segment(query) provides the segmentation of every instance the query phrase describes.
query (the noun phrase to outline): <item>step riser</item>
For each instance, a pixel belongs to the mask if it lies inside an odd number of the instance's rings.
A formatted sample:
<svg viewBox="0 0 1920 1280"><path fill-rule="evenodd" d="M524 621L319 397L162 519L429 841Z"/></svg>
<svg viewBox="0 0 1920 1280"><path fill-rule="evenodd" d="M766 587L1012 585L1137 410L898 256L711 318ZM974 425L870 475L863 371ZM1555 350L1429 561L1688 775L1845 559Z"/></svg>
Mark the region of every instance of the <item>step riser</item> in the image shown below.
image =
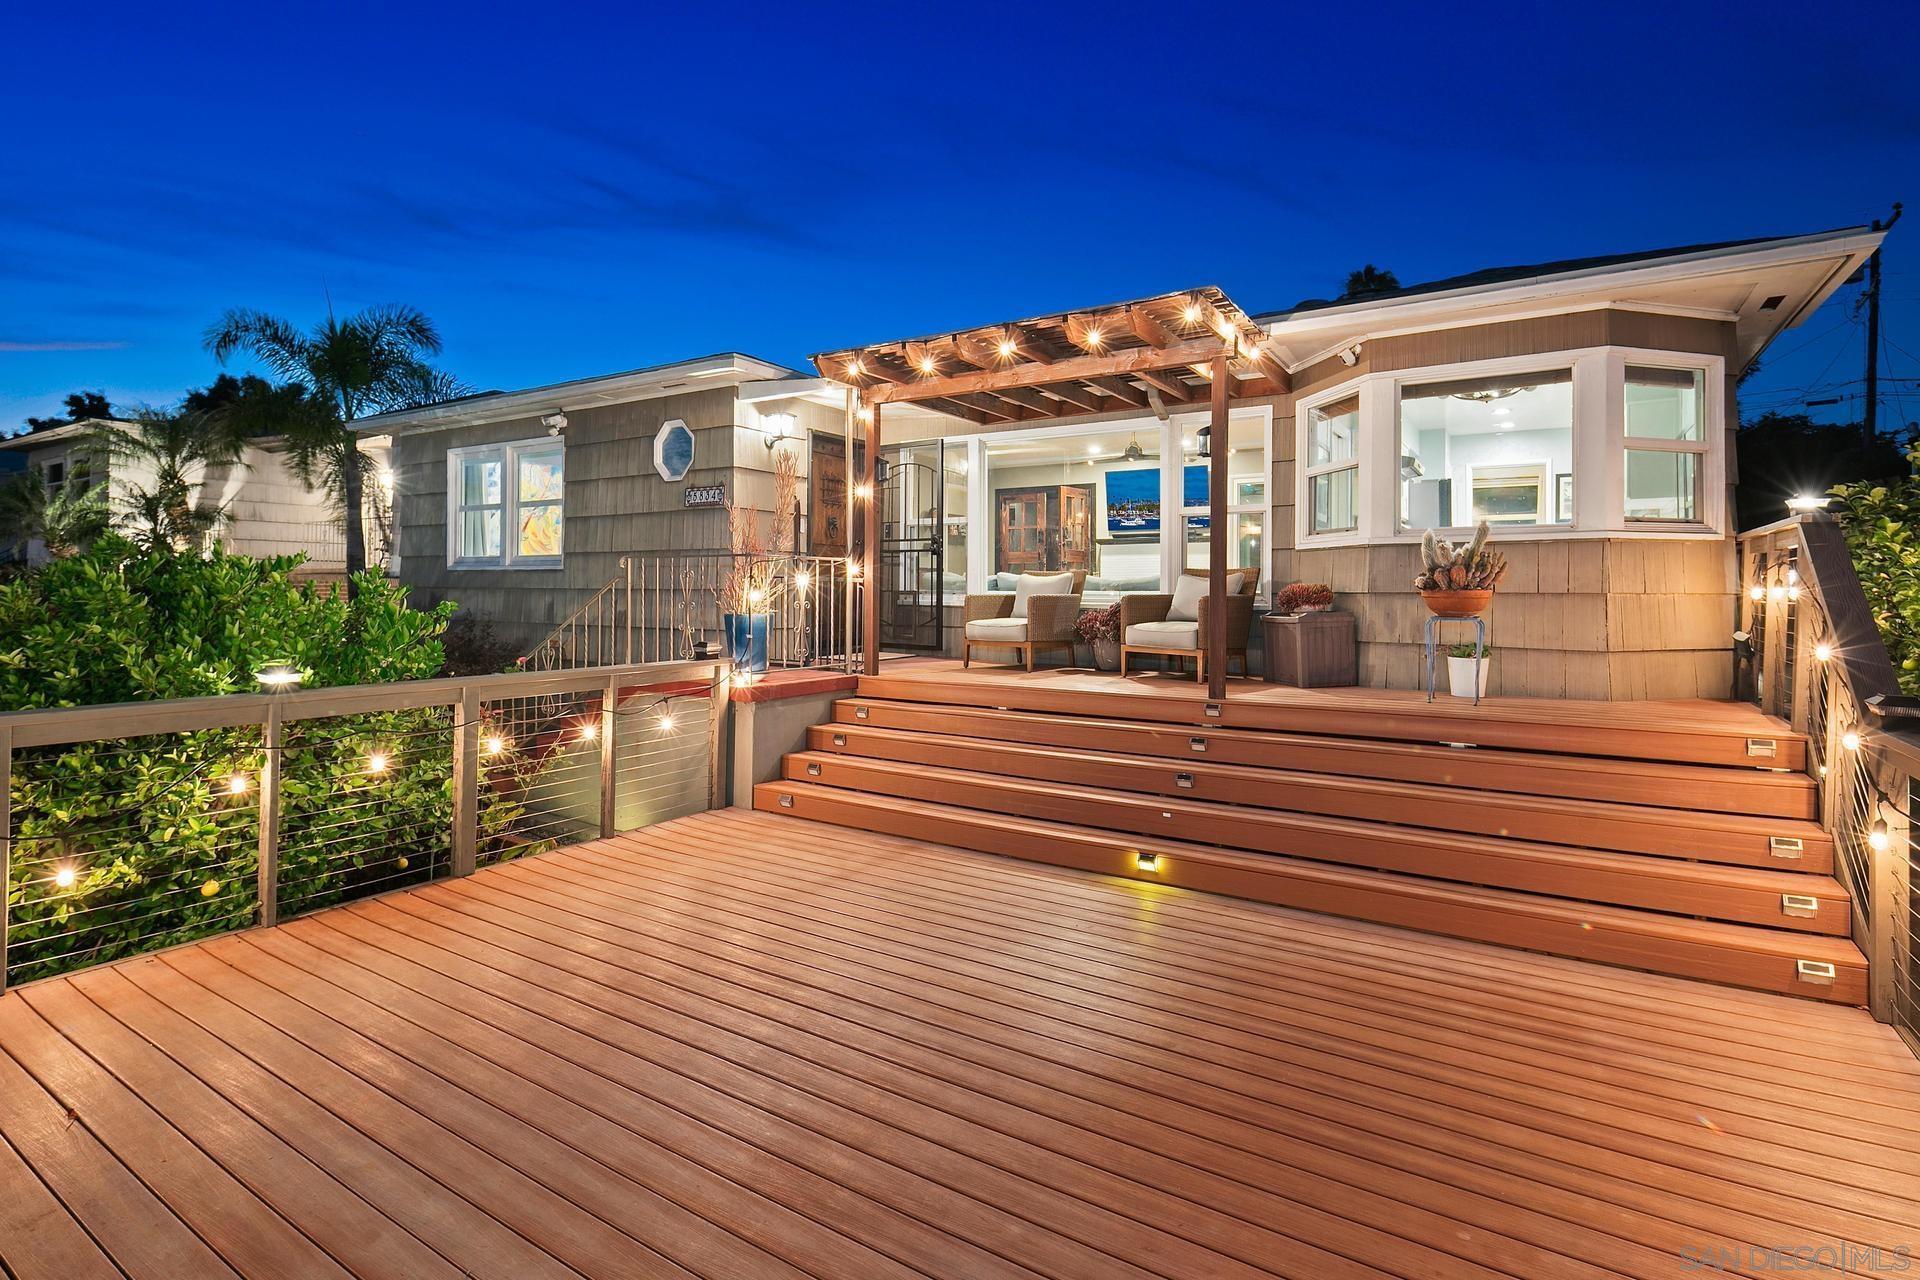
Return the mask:
<svg viewBox="0 0 1920 1280"><path fill-rule="evenodd" d="M856 727L816 726L809 737L810 749L858 757L1002 774L1031 780L1399 824L1480 835L1690 859L1768 869L1825 873L1831 870L1832 846L1823 833L1805 824L1780 823L1778 829L1763 835L1742 819L1739 830L1677 813L1617 811L1596 812L1578 801L1574 812L1544 810L1539 800L1510 800L1499 794L1467 790L1478 778L1457 780L1454 789L1421 786L1397 789L1375 781L1358 785L1337 777L1274 773L1252 779L1237 767L1195 760L1164 764L1048 750L1031 751L969 739L924 740ZM1798 858L1776 858L1768 835L1792 835L1803 843Z"/></svg>
<svg viewBox="0 0 1920 1280"><path fill-rule="evenodd" d="M1433 785L1454 784L1463 769L1472 769L1476 789L1600 802L1672 807L1693 811L1803 820L1817 817L1817 790L1802 776L1747 769L1710 770L1720 777L1660 777L1658 773L1606 767L1615 763L1584 758L1512 757L1507 753L1237 731L1051 717L1037 714L851 699L835 704L835 723L940 734L1060 749L1101 751Z"/></svg>
<svg viewBox="0 0 1920 1280"><path fill-rule="evenodd" d="M957 806L989 814L1007 814L1165 840L1203 840L1209 844L1577 900L1809 932L1844 933L1849 923L1846 901L1821 896L1812 917L1784 915L1779 891L1699 883L1688 878L1688 864L1649 858L1633 869L1559 865L1549 859L1510 856L1451 844L1445 835L1410 829L1378 832L1327 829L1325 822L1226 806L1113 794L1086 795L1005 778L957 776L886 767L848 757L812 754L787 757L784 776L790 781Z"/></svg>
<svg viewBox="0 0 1920 1280"><path fill-rule="evenodd" d="M857 692L862 697L911 702L990 707L1171 724L1213 726L1421 743L1467 742L1478 746L1566 754L1803 771L1806 763L1804 740L1791 734L1750 741L1728 732L1694 732L1681 727L1651 731L1646 728L1501 719L1498 707L1473 708L1471 715L1446 705L1382 701L1363 710L1242 698L1212 704L1197 696L1174 696L1169 685L1151 694L1056 688L1008 683L987 687L926 679L862 677Z"/></svg>
<svg viewBox="0 0 1920 1280"><path fill-rule="evenodd" d="M1531 912L1525 899L1502 905L1459 901L1410 879L1355 884L1339 870L1276 857L1259 867L1213 865L1180 849L1164 851L1152 874L1138 870L1139 846L1107 832L1050 830L1043 835L1011 828L990 814L948 814L937 820L868 798L808 785L769 783L755 788L756 809L857 829L1276 904L1574 958L1627 966L1671 975L1856 1005L1865 1001L1865 966L1841 963L1830 986L1799 980L1794 959L1784 954L1753 954L1732 946L1645 935L1607 917L1578 921L1564 912Z"/></svg>

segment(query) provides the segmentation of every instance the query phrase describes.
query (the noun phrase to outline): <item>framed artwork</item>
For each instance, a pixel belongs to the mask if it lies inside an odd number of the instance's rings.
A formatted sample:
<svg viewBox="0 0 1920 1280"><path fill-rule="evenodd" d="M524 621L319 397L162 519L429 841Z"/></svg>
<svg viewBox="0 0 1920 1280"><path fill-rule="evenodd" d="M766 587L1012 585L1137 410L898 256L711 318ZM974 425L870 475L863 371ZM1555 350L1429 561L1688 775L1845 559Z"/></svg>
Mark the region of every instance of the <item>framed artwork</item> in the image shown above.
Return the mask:
<svg viewBox="0 0 1920 1280"><path fill-rule="evenodd" d="M1556 523L1570 523L1572 518L1573 498L1573 478L1571 473L1556 473L1555 478L1555 499L1554 518Z"/></svg>

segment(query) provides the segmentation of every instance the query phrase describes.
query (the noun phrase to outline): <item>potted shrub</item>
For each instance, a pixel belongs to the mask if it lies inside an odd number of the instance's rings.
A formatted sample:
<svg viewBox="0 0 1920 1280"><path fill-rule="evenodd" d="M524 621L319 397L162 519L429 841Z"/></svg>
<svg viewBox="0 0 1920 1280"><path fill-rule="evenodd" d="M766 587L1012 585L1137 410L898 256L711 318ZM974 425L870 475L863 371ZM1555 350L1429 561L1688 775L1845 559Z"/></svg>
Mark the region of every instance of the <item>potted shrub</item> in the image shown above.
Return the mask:
<svg viewBox="0 0 1920 1280"><path fill-rule="evenodd" d="M1471 643L1451 645L1448 650L1448 670L1450 691L1453 696L1474 699L1485 696L1489 682L1493 649L1489 646L1480 650L1479 661L1476 665L1476 647Z"/></svg>
<svg viewBox="0 0 1920 1280"><path fill-rule="evenodd" d="M1295 582L1283 588L1275 599L1274 611L1284 615L1292 615L1325 611L1331 608L1335 594L1329 585L1318 583L1303 583Z"/></svg>
<svg viewBox="0 0 1920 1280"><path fill-rule="evenodd" d="M1120 606L1117 602L1104 608L1082 611L1076 623L1076 632L1091 648L1096 669L1106 671L1118 670L1119 664L1120 632Z"/></svg>
<svg viewBox="0 0 1920 1280"><path fill-rule="evenodd" d="M1444 617L1474 617L1485 611L1508 566L1503 555L1489 547L1489 525L1482 520L1470 542L1459 546L1437 537L1430 529L1422 538L1423 569L1414 582L1431 612Z"/></svg>

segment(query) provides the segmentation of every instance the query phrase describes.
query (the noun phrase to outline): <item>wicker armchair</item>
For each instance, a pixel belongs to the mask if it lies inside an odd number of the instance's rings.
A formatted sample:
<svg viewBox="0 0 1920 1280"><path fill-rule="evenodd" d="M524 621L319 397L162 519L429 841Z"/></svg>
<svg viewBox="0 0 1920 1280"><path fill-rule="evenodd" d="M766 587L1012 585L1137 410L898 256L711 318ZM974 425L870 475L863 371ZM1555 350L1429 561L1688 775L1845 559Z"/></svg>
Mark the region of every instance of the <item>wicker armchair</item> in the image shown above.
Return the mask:
<svg viewBox="0 0 1920 1280"><path fill-rule="evenodd" d="M1196 680L1204 680L1209 637L1209 611L1207 597L1200 597L1195 622L1170 621L1167 617L1175 599L1171 593L1125 595L1120 602L1120 672L1125 677L1131 654L1155 654L1175 660L1193 660ZM1230 571L1241 576L1240 591L1227 599L1226 657L1229 672L1233 657L1239 657L1242 675L1248 673L1247 650L1260 572L1256 569ZM1204 579L1209 575L1206 569L1186 569L1182 577Z"/></svg>
<svg viewBox="0 0 1920 1280"><path fill-rule="evenodd" d="M1028 671L1033 670L1037 650L1065 648L1072 657L1085 571L1075 570L1069 592L1061 594L1033 594L1026 597L1026 617L1013 618L1015 595L1004 593L967 595L965 604L962 654L964 667L970 665L973 647L1016 650Z"/></svg>

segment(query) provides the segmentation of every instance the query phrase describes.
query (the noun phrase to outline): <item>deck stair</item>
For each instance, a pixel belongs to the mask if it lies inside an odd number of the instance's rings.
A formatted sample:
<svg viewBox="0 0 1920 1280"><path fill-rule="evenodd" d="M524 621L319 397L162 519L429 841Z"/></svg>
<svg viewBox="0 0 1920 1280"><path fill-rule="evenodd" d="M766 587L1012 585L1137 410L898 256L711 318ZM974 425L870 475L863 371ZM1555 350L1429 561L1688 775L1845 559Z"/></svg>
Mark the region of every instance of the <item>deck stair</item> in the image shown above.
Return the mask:
<svg viewBox="0 0 1920 1280"><path fill-rule="evenodd" d="M1081 690L887 677L865 679L783 764L782 777L756 788L756 808L840 825L1682 976L1847 1003L1865 1000L1866 961L1848 937L1852 905L1834 873L1832 841L1816 821L1816 787L1802 771L1805 742L1776 722L1733 708L1662 719L1656 708L1524 701L1473 708L1443 702L1325 697L1228 699Z"/></svg>

